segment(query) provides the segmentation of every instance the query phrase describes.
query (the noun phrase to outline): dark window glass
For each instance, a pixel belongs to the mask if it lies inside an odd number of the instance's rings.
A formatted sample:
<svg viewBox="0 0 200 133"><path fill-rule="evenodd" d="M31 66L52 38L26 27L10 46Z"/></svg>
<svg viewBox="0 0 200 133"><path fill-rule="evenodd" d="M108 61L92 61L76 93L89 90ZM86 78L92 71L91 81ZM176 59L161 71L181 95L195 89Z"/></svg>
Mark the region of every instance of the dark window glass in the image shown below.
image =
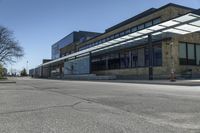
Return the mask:
<svg viewBox="0 0 200 133"><path fill-rule="evenodd" d="M152 26L152 21L148 21L150 22L145 23L145 26L146 28Z"/></svg>
<svg viewBox="0 0 200 133"><path fill-rule="evenodd" d="M133 50L132 53L132 67L137 67L138 58L137 55L137 50Z"/></svg>
<svg viewBox="0 0 200 133"><path fill-rule="evenodd" d="M120 67L120 62L119 53L112 53L114 54L110 54L108 61L108 69L119 69Z"/></svg>
<svg viewBox="0 0 200 133"><path fill-rule="evenodd" d="M154 66L161 66L162 64L162 46L160 45L155 45L153 48L153 62Z"/></svg>
<svg viewBox="0 0 200 133"><path fill-rule="evenodd" d="M119 34L115 34L115 38L118 38L119 36Z"/></svg>
<svg viewBox="0 0 200 133"><path fill-rule="evenodd" d="M187 48L188 52L188 65L195 65L196 64L195 55L195 45L193 44L188 44L187 46L188 50Z"/></svg>
<svg viewBox="0 0 200 133"><path fill-rule="evenodd" d="M180 65L187 65L187 60L186 47L186 43L180 43L179 46L179 59Z"/></svg>
<svg viewBox="0 0 200 133"><path fill-rule="evenodd" d="M200 65L200 45L196 45L196 64L199 65Z"/></svg>
<svg viewBox="0 0 200 133"><path fill-rule="evenodd" d="M128 34L132 31L129 29L125 31L125 34Z"/></svg>
<svg viewBox="0 0 200 133"><path fill-rule="evenodd" d="M130 64L129 52L124 52L120 53L120 68L129 68Z"/></svg>
<svg viewBox="0 0 200 133"><path fill-rule="evenodd" d="M120 35L121 36L125 35L125 33L123 32L121 32Z"/></svg>
<svg viewBox="0 0 200 133"><path fill-rule="evenodd" d="M197 64L197 60L196 58L198 58L197 55L198 54L197 51L195 52L195 44L181 43L179 45L179 59L180 65L195 65ZM196 57L195 59L195 54L196 52Z"/></svg>
<svg viewBox="0 0 200 133"><path fill-rule="evenodd" d="M106 68L106 59L103 55L102 57L93 57L92 60L92 71L105 70Z"/></svg>
<svg viewBox="0 0 200 133"><path fill-rule="evenodd" d="M138 26L138 30L144 29L144 24Z"/></svg>
<svg viewBox="0 0 200 133"><path fill-rule="evenodd" d="M140 48L139 50L138 48L138 64L137 62L138 65L137 66L141 67L145 65L145 58L144 54L145 56L144 52L144 48Z"/></svg>
<svg viewBox="0 0 200 133"><path fill-rule="evenodd" d="M137 31L137 27L133 27L131 30L131 32L136 32Z"/></svg>
<svg viewBox="0 0 200 133"><path fill-rule="evenodd" d="M153 25L159 24L161 22L160 18L155 19L153 21Z"/></svg>
<svg viewBox="0 0 200 133"><path fill-rule="evenodd" d="M111 38L111 40L115 38L113 34L110 38Z"/></svg>
<svg viewBox="0 0 200 133"><path fill-rule="evenodd" d="M145 66L149 66L149 49L147 48L145 48Z"/></svg>

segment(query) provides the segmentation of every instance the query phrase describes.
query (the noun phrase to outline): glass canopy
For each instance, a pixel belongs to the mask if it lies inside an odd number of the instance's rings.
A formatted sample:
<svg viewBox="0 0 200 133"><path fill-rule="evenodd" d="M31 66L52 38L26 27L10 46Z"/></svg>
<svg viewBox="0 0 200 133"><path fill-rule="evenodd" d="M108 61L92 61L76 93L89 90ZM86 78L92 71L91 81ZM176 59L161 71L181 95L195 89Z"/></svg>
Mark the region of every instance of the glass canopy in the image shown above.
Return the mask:
<svg viewBox="0 0 200 133"><path fill-rule="evenodd" d="M53 61L42 64L41 66L45 66L50 64L65 60L65 59L69 59L73 57L79 57L82 55L89 55L90 52L96 52L122 45L124 45L128 43L140 40L148 37L148 35L157 35L165 33L171 33L183 35L195 32L200 31L200 15L195 13L189 13L184 15L165 22L162 22L158 24L129 34L112 40L89 48L66 56ZM197 11L200 12L200 10Z"/></svg>

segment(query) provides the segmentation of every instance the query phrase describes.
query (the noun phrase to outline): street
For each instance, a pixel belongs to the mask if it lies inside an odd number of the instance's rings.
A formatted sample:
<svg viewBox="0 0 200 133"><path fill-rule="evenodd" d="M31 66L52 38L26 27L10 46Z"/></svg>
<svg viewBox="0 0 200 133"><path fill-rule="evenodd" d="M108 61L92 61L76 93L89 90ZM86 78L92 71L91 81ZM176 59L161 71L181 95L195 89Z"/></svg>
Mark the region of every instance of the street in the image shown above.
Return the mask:
<svg viewBox="0 0 200 133"><path fill-rule="evenodd" d="M180 86L158 85L123 83L102 82L88 81L76 81L54 80L23 78L16 78L16 84L0 84L0 133L200 133L200 86Z"/></svg>

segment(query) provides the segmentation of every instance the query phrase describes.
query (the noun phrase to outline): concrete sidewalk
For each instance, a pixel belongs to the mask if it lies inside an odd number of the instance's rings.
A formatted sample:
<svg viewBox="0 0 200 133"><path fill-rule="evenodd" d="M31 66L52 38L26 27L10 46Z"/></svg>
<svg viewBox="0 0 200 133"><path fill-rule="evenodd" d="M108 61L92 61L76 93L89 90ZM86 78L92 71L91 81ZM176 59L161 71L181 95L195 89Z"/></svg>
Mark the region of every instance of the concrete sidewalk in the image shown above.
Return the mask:
<svg viewBox="0 0 200 133"><path fill-rule="evenodd" d="M16 81L6 79L2 79L1 81L0 79L0 84L7 84L12 83L16 83Z"/></svg>
<svg viewBox="0 0 200 133"><path fill-rule="evenodd" d="M196 80L177 80L174 82L169 81L171 80L102 80L99 82L108 82L123 83L127 83L142 84L152 84L167 85L171 85L186 86L200 86L200 79Z"/></svg>

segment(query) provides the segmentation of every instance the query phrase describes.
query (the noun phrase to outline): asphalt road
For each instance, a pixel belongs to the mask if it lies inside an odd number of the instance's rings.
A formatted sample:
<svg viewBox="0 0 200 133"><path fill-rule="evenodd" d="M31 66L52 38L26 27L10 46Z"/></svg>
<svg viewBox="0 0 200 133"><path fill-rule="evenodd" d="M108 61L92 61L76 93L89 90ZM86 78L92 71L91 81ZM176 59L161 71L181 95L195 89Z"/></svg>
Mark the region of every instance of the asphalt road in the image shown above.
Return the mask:
<svg viewBox="0 0 200 133"><path fill-rule="evenodd" d="M200 87L169 86L163 85L157 85L122 83L99 82L79 81L70 81L48 80L21 78L18 78L16 84L0 84L0 133L200 133Z"/></svg>

